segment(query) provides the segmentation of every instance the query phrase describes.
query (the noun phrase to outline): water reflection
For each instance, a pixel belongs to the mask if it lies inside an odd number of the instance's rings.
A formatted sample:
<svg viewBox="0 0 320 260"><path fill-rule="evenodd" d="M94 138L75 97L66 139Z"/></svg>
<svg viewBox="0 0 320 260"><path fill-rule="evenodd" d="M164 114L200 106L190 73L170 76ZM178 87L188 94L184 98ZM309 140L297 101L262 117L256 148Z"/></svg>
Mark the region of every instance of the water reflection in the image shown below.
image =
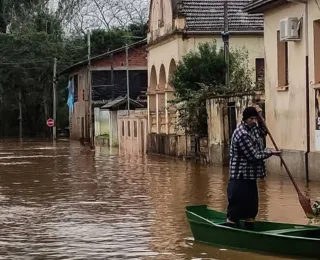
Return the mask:
<svg viewBox="0 0 320 260"><path fill-rule="evenodd" d="M0 251L1 259L183 259L217 259L221 260L234 259L281 259L276 257L232 251L205 245L194 242L185 214L185 206L191 204L206 204L218 210L226 210L226 192L228 173L226 168L206 167L170 158L151 156L118 155L117 150L99 147L94 151L83 151L77 143L59 142L55 144L30 142L22 143L0 143L0 195L1 201L0 226ZM287 177L269 176L267 181L259 182L260 198L260 209L259 218L283 222L308 223L300 207L295 190ZM313 183L307 187L303 182L299 182L300 187L310 192L310 196L315 198L319 192L319 184Z"/></svg>

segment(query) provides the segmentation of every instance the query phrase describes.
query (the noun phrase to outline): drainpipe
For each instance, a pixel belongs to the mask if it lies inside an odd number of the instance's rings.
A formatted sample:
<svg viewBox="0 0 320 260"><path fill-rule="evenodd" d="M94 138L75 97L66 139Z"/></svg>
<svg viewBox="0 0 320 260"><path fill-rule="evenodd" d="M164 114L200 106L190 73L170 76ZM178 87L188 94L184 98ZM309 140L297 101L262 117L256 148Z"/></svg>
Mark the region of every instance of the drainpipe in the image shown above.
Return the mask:
<svg viewBox="0 0 320 260"><path fill-rule="evenodd" d="M306 51L306 56L305 60L306 68L306 128L307 146L307 150L305 154L305 165L306 177L306 181L309 182L309 163L310 143L310 100L309 95L310 97L309 90L309 49L308 28L308 6L309 8L308 1L304 2L305 6L305 23Z"/></svg>
<svg viewBox="0 0 320 260"><path fill-rule="evenodd" d="M309 182L309 163L310 143L310 109L309 88L309 49L308 28L308 10L309 4L308 6L308 1L303 1L301 2L305 4L305 33L306 41L305 39L306 45L306 55L305 59L306 69L306 131L307 143L307 147L305 155L305 163L306 181Z"/></svg>
<svg viewBox="0 0 320 260"><path fill-rule="evenodd" d="M310 109L309 90L309 65L308 67L309 58L310 57L306 56L306 121L307 141L307 150L305 154L306 172L306 181L309 182L309 162L310 144Z"/></svg>

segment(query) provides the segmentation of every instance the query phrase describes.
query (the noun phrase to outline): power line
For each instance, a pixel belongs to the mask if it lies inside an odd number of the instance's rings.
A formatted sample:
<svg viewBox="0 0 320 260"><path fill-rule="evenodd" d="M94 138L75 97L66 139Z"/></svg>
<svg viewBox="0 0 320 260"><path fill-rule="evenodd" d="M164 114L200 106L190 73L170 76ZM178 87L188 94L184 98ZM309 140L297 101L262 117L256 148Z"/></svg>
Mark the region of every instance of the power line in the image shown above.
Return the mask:
<svg viewBox="0 0 320 260"><path fill-rule="evenodd" d="M37 60L33 60L29 61L13 62L0 62L0 65L19 65L30 64L34 63L41 64L41 63L45 64L45 63L49 65L50 64L52 63L51 60ZM69 61L66 59L61 59L63 60L58 60L58 65L69 65L74 63L74 61Z"/></svg>
<svg viewBox="0 0 320 260"><path fill-rule="evenodd" d="M0 65L20 65L24 64L37 63L49 63L49 60L45 60L41 61L35 61L19 62L0 62Z"/></svg>

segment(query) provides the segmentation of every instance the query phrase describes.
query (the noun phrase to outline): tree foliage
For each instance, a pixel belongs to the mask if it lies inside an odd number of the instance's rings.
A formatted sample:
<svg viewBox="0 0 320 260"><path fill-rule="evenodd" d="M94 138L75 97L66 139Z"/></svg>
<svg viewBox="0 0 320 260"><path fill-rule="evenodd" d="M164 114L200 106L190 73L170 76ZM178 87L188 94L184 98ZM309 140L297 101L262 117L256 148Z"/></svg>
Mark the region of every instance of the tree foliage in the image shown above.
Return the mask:
<svg viewBox="0 0 320 260"><path fill-rule="evenodd" d="M117 48L123 47L126 42L129 44L135 41L140 40L146 37L147 31L146 24L140 25L132 24L125 28L115 28L110 30L100 29L96 29L92 31L91 36L91 40L92 48L91 50L93 55L98 55Z"/></svg>
<svg viewBox="0 0 320 260"><path fill-rule="evenodd" d="M248 52L244 49L236 49L230 50L230 60L229 64L230 78L229 86L225 84L225 75L227 67L225 61L223 49L218 47L215 41L208 43L200 44L197 51L187 53L179 63L175 72L171 80L171 84L175 90L175 98L171 104L179 111L179 118L176 126L181 127L191 134L207 135L207 120L206 101L208 97L215 95L243 93L249 92L258 89L252 79L253 70L249 67Z"/></svg>
<svg viewBox="0 0 320 260"><path fill-rule="evenodd" d="M38 6L26 17L24 16L10 23L10 34L1 34L0 39L0 52L4 54L0 57L0 85L2 94L1 115L2 135L17 134L18 118L18 104L20 100L22 104L25 133L29 135L34 135L38 133L45 132L45 121L49 116L49 107L52 95L52 84L53 58L56 57L59 59L63 53L62 34L62 29L59 23L47 8L42 8ZM8 120L11 126L9 130L6 128ZM22 96L21 100L19 98L19 91L21 91ZM13 131L12 125L15 126Z"/></svg>

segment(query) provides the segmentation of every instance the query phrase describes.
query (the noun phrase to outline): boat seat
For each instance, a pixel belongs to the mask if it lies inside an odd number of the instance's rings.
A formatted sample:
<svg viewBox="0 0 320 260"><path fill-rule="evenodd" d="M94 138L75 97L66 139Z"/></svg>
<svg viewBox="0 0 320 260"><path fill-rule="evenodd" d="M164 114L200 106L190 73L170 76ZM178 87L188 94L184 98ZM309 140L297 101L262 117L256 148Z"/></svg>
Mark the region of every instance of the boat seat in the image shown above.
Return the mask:
<svg viewBox="0 0 320 260"><path fill-rule="evenodd" d="M263 231L263 233L274 234L283 234L297 231L297 232L301 231L318 230L320 229L320 227L318 228L301 228L297 227L297 228L286 229L282 229L274 230Z"/></svg>

